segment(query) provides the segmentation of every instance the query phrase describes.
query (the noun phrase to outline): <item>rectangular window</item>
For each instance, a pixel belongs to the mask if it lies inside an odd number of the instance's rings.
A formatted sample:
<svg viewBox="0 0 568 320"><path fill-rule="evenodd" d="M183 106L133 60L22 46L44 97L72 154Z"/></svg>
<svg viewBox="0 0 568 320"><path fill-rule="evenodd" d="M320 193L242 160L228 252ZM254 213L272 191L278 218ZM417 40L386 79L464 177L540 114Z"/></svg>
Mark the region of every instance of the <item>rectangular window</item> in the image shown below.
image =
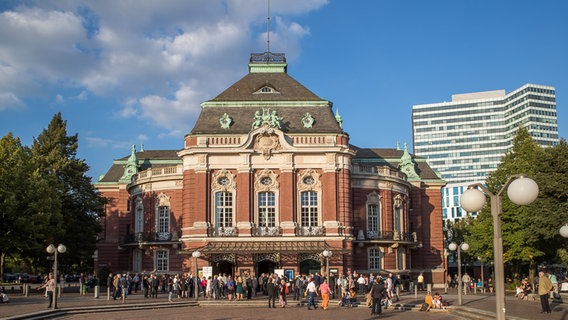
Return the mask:
<svg viewBox="0 0 568 320"><path fill-rule="evenodd" d="M164 250L157 250L156 253L156 270L159 271L167 271L169 270L168 251Z"/></svg>
<svg viewBox="0 0 568 320"><path fill-rule="evenodd" d="M169 207L165 206L162 206L158 208L158 225L157 232L160 233L165 233L169 232Z"/></svg>
<svg viewBox="0 0 568 320"><path fill-rule="evenodd" d="M397 250L397 269L400 270L404 270L405 260L404 262L405 255L404 250Z"/></svg>
<svg viewBox="0 0 568 320"><path fill-rule="evenodd" d="M135 218L135 233L143 232L144 230L144 219L143 221L144 216L143 212L143 208L142 206L138 206L136 209Z"/></svg>
<svg viewBox="0 0 568 320"><path fill-rule="evenodd" d="M217 227L224 227L222 228L232 227L233 211L233 197L232 193L228 192L216 192L215 197L215 222Z"/></svg>
<svg viewBox="0 0 568 320"><path fill-rule="evenodd" d="M394 213L394 229L395 233L399 234L402 232L403 228L402 209L400 208L395 208Z"/></svg>
<svg viewBox="0 0 568 320"><path fill-rule="evenodd" d="M301 226L304 227L318 226L318 197L317 192L311 191L306 191L301 193Z"/></svg>
<svg viewBox="0 0 568 320"><path fill-rule="evenodd" d="M374 248L370 248L369 251L369 269L372 270L377 270L381 269L382 265L382 258L381 260L382 255L379 249Z"/></svg>
<svg viewBox="0 0 568 320"><path fill-rule="evenodd" d="M276 219L275 215L276 211L275 200L275 192L260 192L258 195L258 221L259 227L275 227L275 219Z"/></svg>
<svg viewBox="0 0 568 320"><path fill-rule="evenodd" d="M367 230L373 232L378 232L380 227L380 225L378 205L374 204L370 204L369 206L368 204L367 221Z"/></svg>

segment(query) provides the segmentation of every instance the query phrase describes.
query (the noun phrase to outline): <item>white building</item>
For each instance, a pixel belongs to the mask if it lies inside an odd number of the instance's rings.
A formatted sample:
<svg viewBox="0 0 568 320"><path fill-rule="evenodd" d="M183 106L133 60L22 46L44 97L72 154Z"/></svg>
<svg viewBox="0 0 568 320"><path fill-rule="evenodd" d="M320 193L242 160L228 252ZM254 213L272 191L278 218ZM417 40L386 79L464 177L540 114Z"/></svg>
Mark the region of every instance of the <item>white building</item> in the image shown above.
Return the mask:
<svg viewBox="0 0 568 320"><path fill-rule="evenodd" d="M459 207L459 196L468 184L484 181L490 172L496 169L502 157L512 146L513 139L520 126L526 127L529 133L540 146L553 146L559 144L556 105L555 87L527 84L507 94L504 90L500 90L452 95L452 101L428 104L414 105L412 109L413 137L413 150L415 155L426 158L433 169L439 172L443 180L449 183L442 191L445 219L454 220L464 216Z"/></svg>

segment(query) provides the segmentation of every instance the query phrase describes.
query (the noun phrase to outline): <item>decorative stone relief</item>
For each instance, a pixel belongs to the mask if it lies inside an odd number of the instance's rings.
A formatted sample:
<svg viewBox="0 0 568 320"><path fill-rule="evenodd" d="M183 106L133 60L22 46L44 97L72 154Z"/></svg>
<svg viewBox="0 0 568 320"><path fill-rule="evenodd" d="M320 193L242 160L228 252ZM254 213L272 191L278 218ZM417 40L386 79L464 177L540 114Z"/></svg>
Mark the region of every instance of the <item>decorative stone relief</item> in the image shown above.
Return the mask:
<svg viewBox="0 0 568 320"><path fill-rule="evenodd" d="M219 121L221 128L226 129L228 129L231 125L233 122L232 118L226 113L225 113L220 117Z"/></svg>
<svg viewBox="0 0 568 320"><path fill-rule="evenodd" d="M252 124L252 130L262 126L266 124L271 127L281 129L281 122L282 118L278 116L276 111L274 109L271 113L269 109L262 108L262 112L258 110L256 111L254 116L254 120Z"/></svg>
<svg viewBox="0 0 568 320"><path fill-rule="evenodd" d="M313 124L314 124L315 120L311 114L310 113L306 113L302 119L302 123L305 129L306 128L312 128Z"/></svg>
<svg viewBox="0 0 568 320"><path fill-rule="evenodd" d="M279 186L279 182L277 181L278 175L271 170L265 169L256 174L255 185L255 190L259 192L264 191L278 190Z"/></svg>
<svg viewBox="0 0 568 320"><path fill-rule="evenodd" d="M254 261L257 262L265 261L267 260L276 263L278 263L280 259L279 253L265 253L263 254L258 254L254 256Z"/></svg>
<svg viewBox="0 0 568 320"><path fill-rule="evenodd" d="M306 169L301 172L299 176L298 183L298 191L321 191L321 183L320 178L321 174L317 173L314 169Z"/></svg>
<svg viewBox="0 0 568 320"><path fill-rule="evenodd" d="M310 260L321 261L322 257L321 258L322 254L320 253L304 253L298 255L298 260L301 262L308 260Z"/></svg>
<svg viewBox="0 0 568 320"><path fill-rule="evenodd" d="M225 170L219 170L213 174L212 179L212 192L221 191L232 191L236 190L235 175L230 172L231 171Z"/></svg>
<svg viewBox="0 0 568 320"><path fill-rule="evenodd" d="M158 207L169 207L170 205L170 197L165 194L162 191L158 196L157 198L158 202Z"/></svg>
<svg viewBox="0 0 568 320"><path fill-rule="evenodd" d="M402 205L403 201L403 197L399 194L400 195L395 196L394 201L394 205L396 208L400 208Z"/></svg>
<svg viewBox="0 0 568 320"><path fill-rule="evenodd" d="M265 125L263 132L261 132L257 135L254 146L255 151L261 153L266 160L270 159L274 150L278 150L281 148L278 135L274 134L274 129L269 128Z"/></svg>
<svg viewBox="0 0 568 320"><path fill-rule="evenodd" d="M236 260L235 254L216 254L212 256L212 262L217 263L215 262L226 261L234 264Z"/></svg>

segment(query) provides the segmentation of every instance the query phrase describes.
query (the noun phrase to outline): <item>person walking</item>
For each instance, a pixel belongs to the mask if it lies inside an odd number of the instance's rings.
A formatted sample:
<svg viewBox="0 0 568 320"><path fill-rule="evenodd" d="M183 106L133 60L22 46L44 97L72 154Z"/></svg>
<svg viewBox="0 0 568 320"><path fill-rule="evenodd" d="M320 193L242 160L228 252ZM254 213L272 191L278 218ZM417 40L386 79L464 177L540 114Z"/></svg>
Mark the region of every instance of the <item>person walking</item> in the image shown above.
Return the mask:
<svg viewBox="0 0 568 320"><path fill-rule="evenodd" d="M321 307L322 305L323 310L327 310L329 303L331 291L331 289L328 283L327 279L324 279L322 283L320 284L319 289L322 298L322 302Z"/></svg>
<svg viewBox="0 0 568 320"><path fill-rule="evenodd" d="M317 307L315 303L315 297L317 294L317 288L314 282L314 278L310 278L306 290L307 295L308 293L309 298L308 307L307 305L308 310L311 310L310 307L313 306L315 310Z"/></svg>
<svg viewBox="0 0 568 320"><path fill-rule="evenodd" d="M539 278L538 293L540 298L541 304L541 313L551 313L551 308L549 302L549 294L552 289L553 291L553 286L551 281L550 280L545 274L542 270L539 273Z"/></svg>

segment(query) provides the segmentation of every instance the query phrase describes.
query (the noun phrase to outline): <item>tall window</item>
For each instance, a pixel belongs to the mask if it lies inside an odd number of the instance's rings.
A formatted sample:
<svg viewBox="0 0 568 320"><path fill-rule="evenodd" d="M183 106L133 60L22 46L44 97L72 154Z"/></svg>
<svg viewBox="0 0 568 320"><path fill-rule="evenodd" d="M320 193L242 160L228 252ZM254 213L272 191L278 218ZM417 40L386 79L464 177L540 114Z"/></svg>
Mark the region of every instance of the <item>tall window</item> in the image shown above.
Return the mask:
<svg viewBox="0 0 568 320"><path fill-rule="evenodd" d="M133 252L133 271L138 272L142 270L142 251L139 249L134 249Z"/></svg>
<svg viewBox="0 0 568 320"><path fill-rule="evenodd" d="M394 225L393 227L396 234L400 235L403 229L402 209L401 207L397 207L395 208L394 209Z"/></svg>
<svg viewBox="0 0 568 320"><path fill-rule="evenodd" d="M301 193L301 223L302 227L318 226L318 196L317 192L313 191L305 191Z"/></svg>
<svg viewBox="0 0 568 320"><path fill-rule="evenodd" d="M137 201L137 203L135 211L135 228L134 232L136 233L143 232L144 230L144 208L141 201Z"/></svg>
<svg viewBox="0 0 568 320"><path fill-rule="evenodd" d="M377 248L369 248L369 269L372 270L378 270L382 268L382 255L381 251Z"/></svg>
<svg viewBox="0 0 568 320"><path fill-rule="evenodd" d="M167 206L161 206L158 209L157 233L168 233L170 229L170 208Z"/></svg>
<svg viewBox="0 0 568 320"><path fill-rule="evenodd" d="M233 211L233 196L231 192L220 192L215 192L215 222L217 227L232 227Z"/></svg>
<svg viewBox="0 0 568 320"><path fill-rule="evenodd" d="M401 249L399 249L395 252L397 252L397 268L398 270L402 270L405 269L405 251Z"/></svg>
<svg viewBox="0 0 568 320"><path fill-rule="evenodd" d="M372 232L375 233L379 231L380 225L379 206L376 204L369 204L367 208L367 228L368 232Z"/></svg>
<svg viewBox="0 0 568 320"><path fill-rule="evenodd" d="M169 264L168 251L166 250L157 250L156 253L156 270L159 271L168 271L169 269Z"/></svg>
<svg viewBox="0 0 568 320"><path fill-rule="evenodd" d="M275 215L276 211L275 202L275 192L259 192L258 195L258 199L259 227L275 227L275 219L276 219Z"/></svg>

